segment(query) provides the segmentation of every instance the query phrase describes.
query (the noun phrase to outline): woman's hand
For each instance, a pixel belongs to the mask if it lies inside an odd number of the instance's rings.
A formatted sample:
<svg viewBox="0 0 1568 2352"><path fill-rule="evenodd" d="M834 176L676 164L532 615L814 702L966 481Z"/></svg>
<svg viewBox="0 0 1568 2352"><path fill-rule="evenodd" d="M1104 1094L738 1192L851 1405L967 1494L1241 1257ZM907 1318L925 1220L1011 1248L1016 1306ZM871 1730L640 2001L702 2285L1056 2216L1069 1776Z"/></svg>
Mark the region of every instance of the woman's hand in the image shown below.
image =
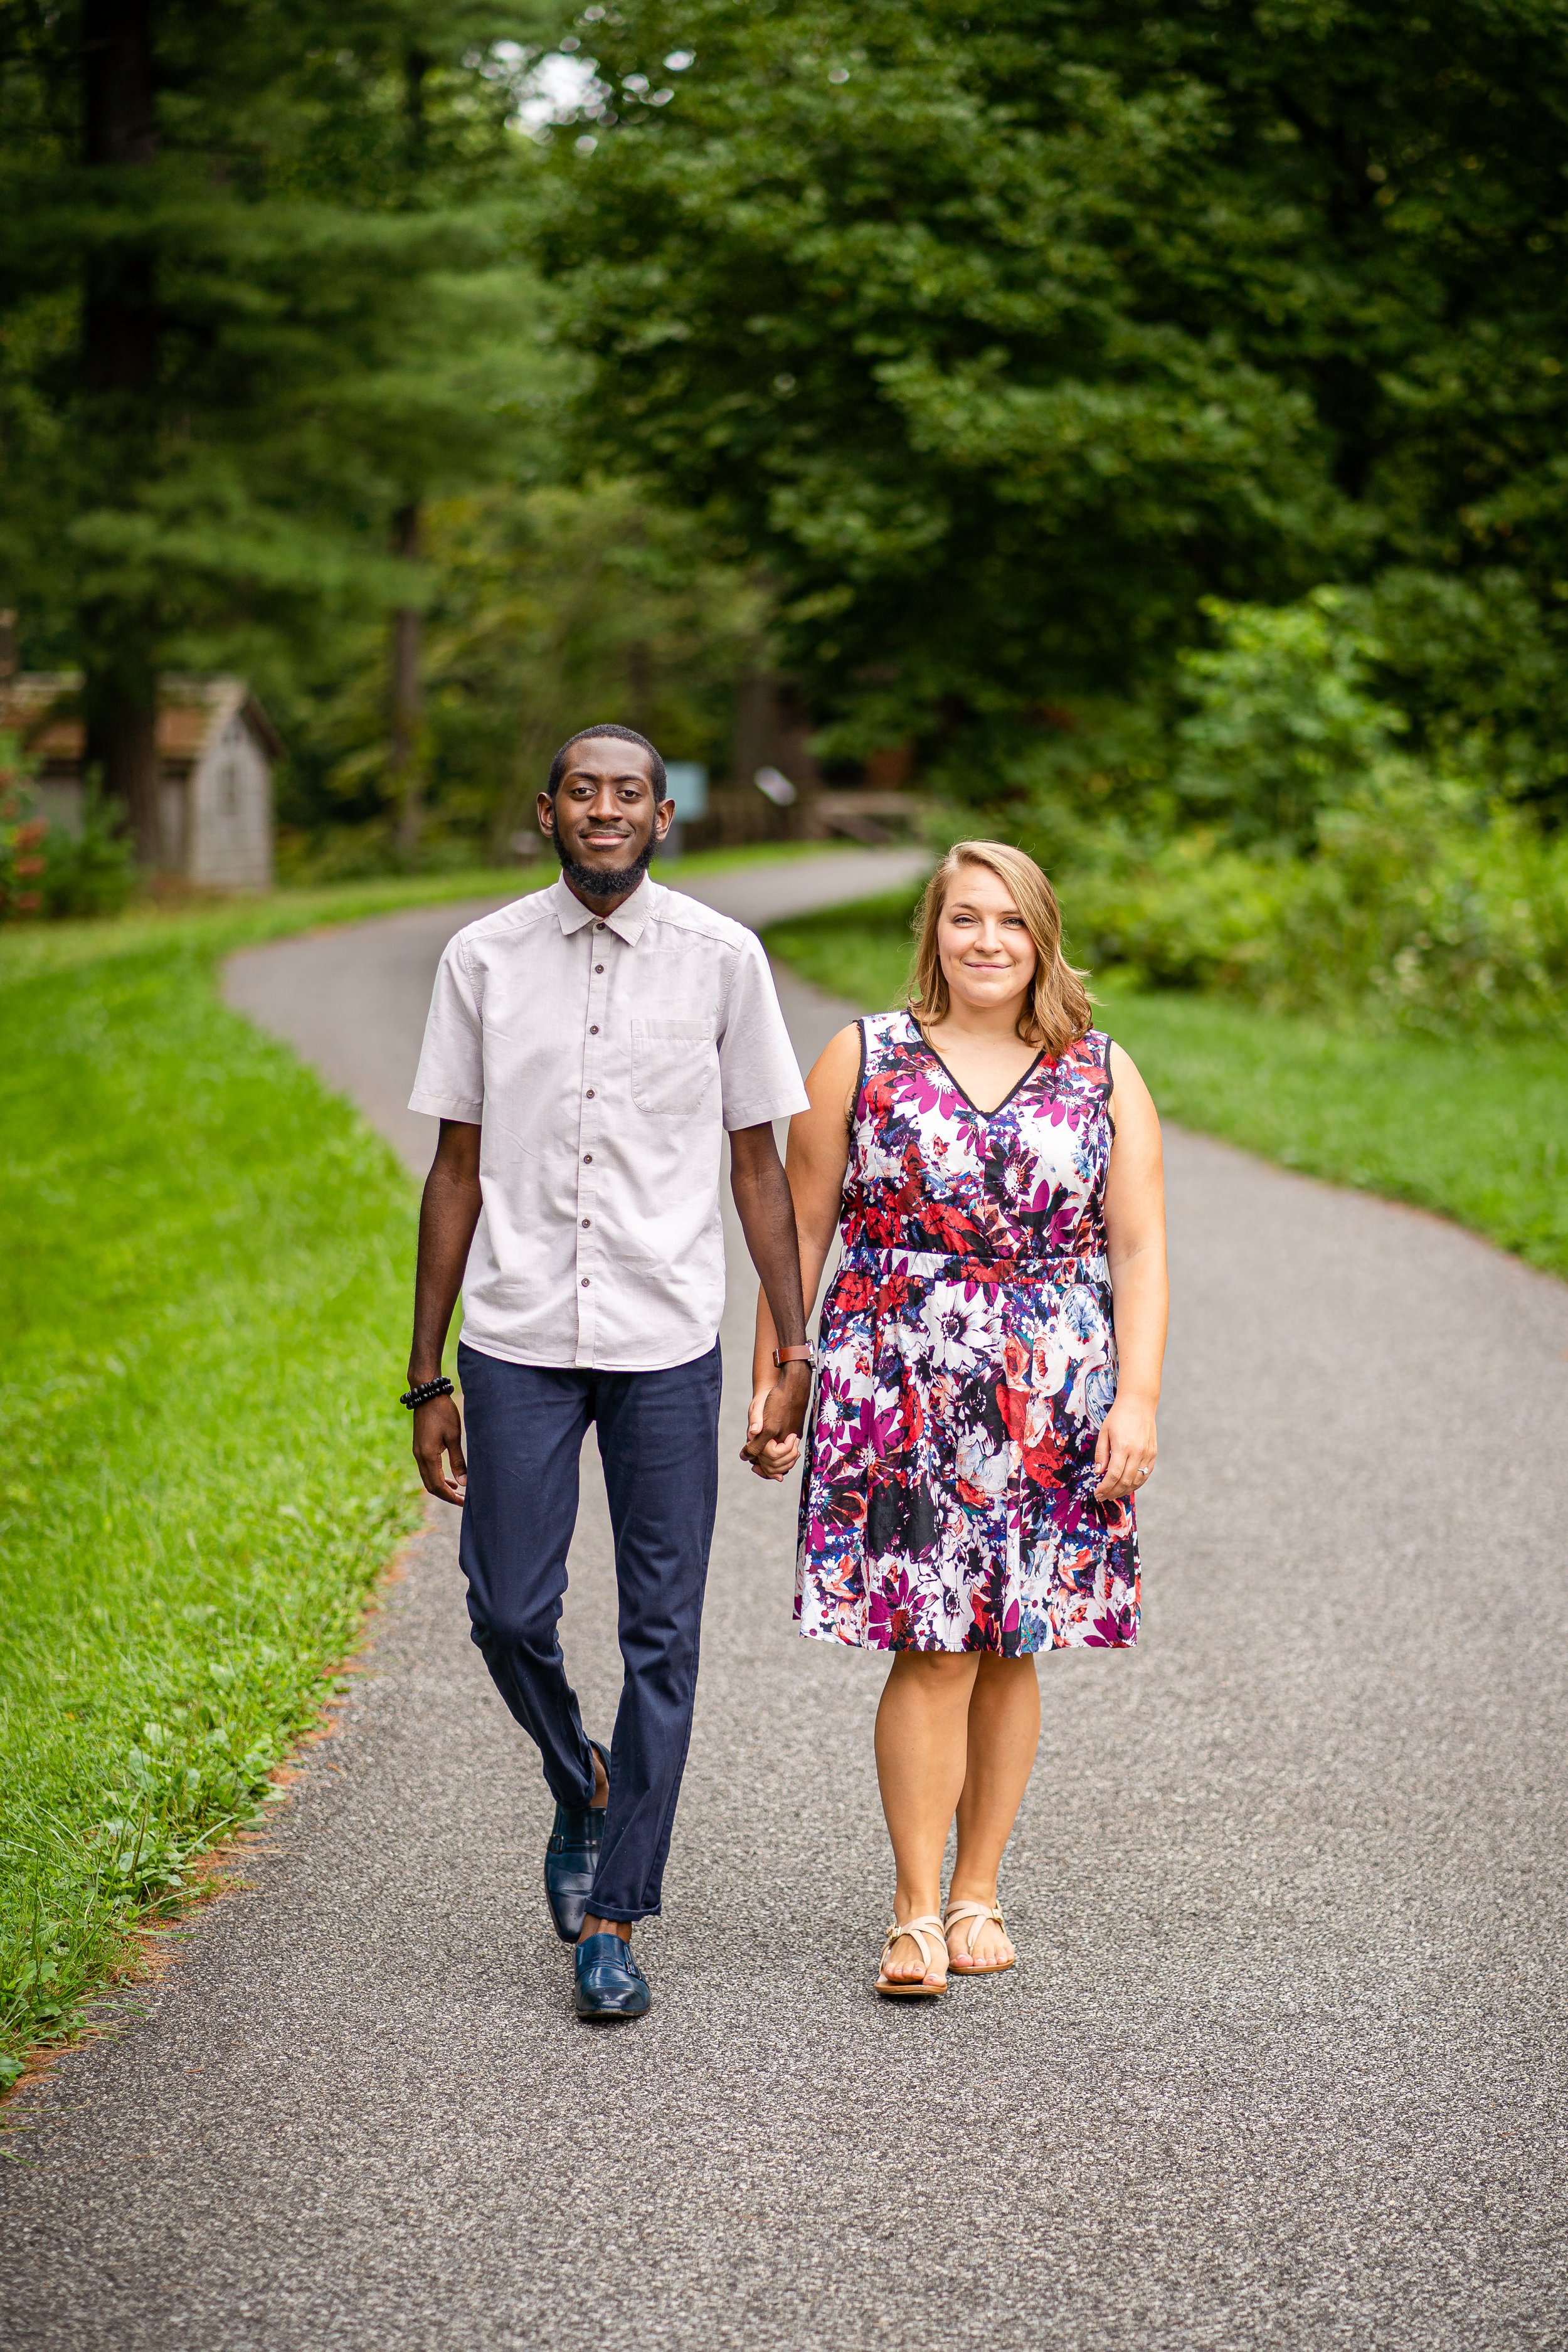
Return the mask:
<svg viewBox="0 0 1568 2352"><path fill-rule="evenodd" d="M779 1435L763 1434L770 1418L778 1421L776 1391L782 1383L770 1381L757 1387L748 1412L747 1443L742 1451L742 1458L748 1461L756 1475L768 1481L780 1481L795 1467L801 1452L801 1437L791 1431ZM809 1398L809 1369L802 1367L807 1373L805 1387ZM798 1369L792 1365L789 1369L792 1373Z"/></svg>
<svg viewBox="0 0 1568 2352"><path fill-rule="evenodd" d="M1119 1393L1100 1430L1093 1464L1100 1475L1094 1499L1104 1503L1137 1494L1152 1472L1157 1456L1155 1405L1122 1391Z"/></svg>

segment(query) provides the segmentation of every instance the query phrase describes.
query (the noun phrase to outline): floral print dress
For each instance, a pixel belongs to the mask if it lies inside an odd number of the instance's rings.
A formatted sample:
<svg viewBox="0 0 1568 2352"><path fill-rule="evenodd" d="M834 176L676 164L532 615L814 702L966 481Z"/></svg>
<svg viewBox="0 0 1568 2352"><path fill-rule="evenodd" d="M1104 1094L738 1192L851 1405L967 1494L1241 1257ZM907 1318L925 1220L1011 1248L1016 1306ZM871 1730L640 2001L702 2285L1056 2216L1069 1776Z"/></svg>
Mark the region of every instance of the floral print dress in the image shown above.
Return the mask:
<svg viewBox="0 0 1568 2352"><path fill-rule="evenodd" d="M1054 1646L1128 1647L1137 1639L1141 1584L1133 1504L1095 1501L1094 1446L1116 1391L1116 1354L1101 1206L1113 1134L1108 1037L1092 1030L1052 1061L1042 1055L1005 1101L988 1115L972 1105L908 1013L866 1017L839 1230L843 1256L821 1313L818 1379L802 1486L795 1613L802 1633L873 1648L1022 1654Z"/></svg>

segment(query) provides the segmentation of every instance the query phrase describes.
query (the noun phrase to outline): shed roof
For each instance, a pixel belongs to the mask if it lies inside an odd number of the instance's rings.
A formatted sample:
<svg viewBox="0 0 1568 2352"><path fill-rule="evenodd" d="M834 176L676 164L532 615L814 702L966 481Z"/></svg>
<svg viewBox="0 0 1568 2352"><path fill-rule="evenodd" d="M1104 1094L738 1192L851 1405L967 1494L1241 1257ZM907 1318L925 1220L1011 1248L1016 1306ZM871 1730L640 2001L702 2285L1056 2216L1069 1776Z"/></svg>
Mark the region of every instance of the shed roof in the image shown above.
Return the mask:
<svg viewBox="0 0 1568 2352"><path fill-rule="evenodd" d="M156 743L163 767L179 775L196 766L206 748L237 715L274 759L281 755L284 747L274 725L243 678L224 675L203 677L170 675L160 680ZM77 672L20 673L0 679L0 730L16 733L27 753L57 770L80 765L85 747L85 726L80 709L82 677Z"/></svg>

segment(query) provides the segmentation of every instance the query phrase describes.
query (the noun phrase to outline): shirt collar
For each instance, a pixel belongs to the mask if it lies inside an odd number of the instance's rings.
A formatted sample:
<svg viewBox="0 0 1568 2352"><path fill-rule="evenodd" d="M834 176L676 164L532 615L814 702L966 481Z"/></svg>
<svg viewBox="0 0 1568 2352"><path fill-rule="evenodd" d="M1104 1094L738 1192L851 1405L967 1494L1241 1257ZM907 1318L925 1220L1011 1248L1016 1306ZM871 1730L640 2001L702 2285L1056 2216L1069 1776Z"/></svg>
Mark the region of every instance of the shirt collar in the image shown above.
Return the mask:
<svg viewBox="0 0 1568 2352"><path fill-rule="evenodd" d="M562 932L570 936L598 919L628 945L637 943L663 890L646 876L629 898L611 914L599 918L573 893L562 877L549 891Z"/></svg>

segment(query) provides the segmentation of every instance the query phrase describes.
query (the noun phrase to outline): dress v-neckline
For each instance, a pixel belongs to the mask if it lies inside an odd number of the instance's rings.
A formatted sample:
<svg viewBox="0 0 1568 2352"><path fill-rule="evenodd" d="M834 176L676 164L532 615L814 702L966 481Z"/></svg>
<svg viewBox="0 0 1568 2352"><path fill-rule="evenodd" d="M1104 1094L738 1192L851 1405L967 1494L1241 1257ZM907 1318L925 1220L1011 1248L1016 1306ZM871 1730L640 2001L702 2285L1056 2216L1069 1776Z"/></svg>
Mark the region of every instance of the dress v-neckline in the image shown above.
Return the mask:
<svg viewBox="0 0 1568 2352"><path fill-rule="evenodd" d="M917 1023L917 1032L924 1047L963 1102L979 1118L987 1121L994 1118L1011 1103L1037 1072L1047 1056L1043 1047L1011 1089L989 1110L976 1104Z"/></svg>

